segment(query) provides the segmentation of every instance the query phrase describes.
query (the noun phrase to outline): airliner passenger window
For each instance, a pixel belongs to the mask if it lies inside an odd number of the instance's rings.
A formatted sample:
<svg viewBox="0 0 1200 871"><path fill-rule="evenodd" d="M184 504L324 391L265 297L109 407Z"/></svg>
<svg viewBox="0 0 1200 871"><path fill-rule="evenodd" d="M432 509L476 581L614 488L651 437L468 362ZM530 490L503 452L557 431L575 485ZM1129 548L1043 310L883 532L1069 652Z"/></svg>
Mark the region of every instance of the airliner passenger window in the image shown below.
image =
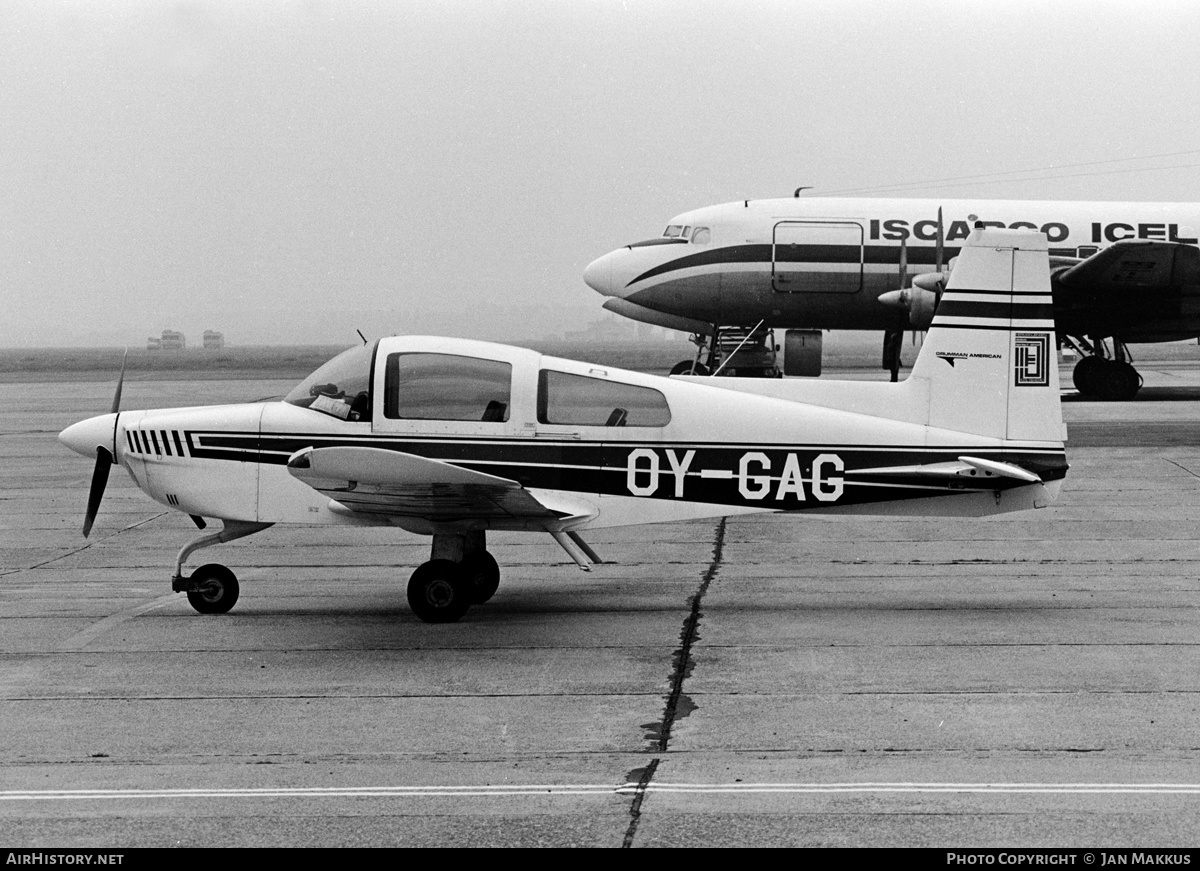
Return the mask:
<svg viewBox="0 0 1200 871"><path fill-rule="evenodd" d="M539 374L538 403L538 419L540 423L618 427L656 427L665 425L671 421L670 409L663 394L655 389L543 369Z"/></svg>
<svg viewBox="0 0 1200 871"><path fill-rule="evenodd" d="M711 238L711 233L709 228L705 227L696 227L692 237L692 243L698 245L705 245L709 243Z"/></svg>
<svg viewBox="0 0 1200 871"><path fill-rule="evenodd" d="M430 353L394 353L387 356L385 372L384 417L391 419L443 420L502 422L509 420L512 368L508 363L462 356Z"/></svg>

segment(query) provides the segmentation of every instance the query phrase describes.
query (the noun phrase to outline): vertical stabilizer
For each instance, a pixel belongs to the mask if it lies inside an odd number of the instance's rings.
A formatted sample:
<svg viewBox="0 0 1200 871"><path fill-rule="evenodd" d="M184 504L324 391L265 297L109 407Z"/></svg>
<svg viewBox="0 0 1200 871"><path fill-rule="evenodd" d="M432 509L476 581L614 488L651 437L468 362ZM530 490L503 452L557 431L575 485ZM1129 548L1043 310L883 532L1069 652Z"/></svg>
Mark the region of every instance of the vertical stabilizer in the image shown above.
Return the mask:
<svg viewBox="0 0 1200 871"><path fill-rule="evenodd" d="M926 383L929 400L928 425L1011 441L1062 444L1063 433L1047 243L1044 235L1035 231L980 228L973 231L958 256L909 380Z"/></svg>

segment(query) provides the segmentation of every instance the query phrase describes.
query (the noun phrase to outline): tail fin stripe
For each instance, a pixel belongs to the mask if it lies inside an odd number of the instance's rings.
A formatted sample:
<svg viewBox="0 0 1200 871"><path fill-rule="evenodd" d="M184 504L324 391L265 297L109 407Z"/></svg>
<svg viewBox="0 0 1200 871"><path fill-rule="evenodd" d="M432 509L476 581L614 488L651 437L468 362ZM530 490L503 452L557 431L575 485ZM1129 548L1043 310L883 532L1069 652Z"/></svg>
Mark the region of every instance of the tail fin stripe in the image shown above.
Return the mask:
<svg viewBox="0 0 1200 871"><path fill-rule="evenodd" d="M949 300L943 299L938 308L937 316L952 317L987 318L1036 320L1053 320L1053 305L1036 303L996 302Z"/></svg>
<svg viewBox="0 0 1200 871"><path fill-rule="evenodd" d="M935 322L936 326L954 329L973 330L989 330L999 332L1019 332L1031 330L1048 330L1053 331L1055 328L1053 322L1037 321L1010 324L1006 321L1002 323L987 324L952 322Z"/></svg>

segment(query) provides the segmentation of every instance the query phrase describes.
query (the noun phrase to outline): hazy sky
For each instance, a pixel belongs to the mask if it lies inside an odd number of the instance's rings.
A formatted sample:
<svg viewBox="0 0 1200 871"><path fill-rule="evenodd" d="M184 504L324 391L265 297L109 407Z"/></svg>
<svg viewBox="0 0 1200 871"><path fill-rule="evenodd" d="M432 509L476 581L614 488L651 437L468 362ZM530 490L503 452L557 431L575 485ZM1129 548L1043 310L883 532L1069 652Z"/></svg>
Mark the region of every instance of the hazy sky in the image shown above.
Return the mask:
<svg viewBox="0 0 1200 871"><path fill-rule="evenodd" d="M585 264L616 246L659 234L669 217L686 209L748 197L787 196L802 183L830 193L925 181L895 195L1200 201L1198 2L1164 2L580 2L277 0L0 0L0 291L5 301L0 346L140 343L169 326L197 343L204 328L221 329L231 343L352 343L356 327L368 335L426 332L505 338L579 327L601 316L601 299L581 281ZM968 183L945 178L1047 169Z"/></svg>

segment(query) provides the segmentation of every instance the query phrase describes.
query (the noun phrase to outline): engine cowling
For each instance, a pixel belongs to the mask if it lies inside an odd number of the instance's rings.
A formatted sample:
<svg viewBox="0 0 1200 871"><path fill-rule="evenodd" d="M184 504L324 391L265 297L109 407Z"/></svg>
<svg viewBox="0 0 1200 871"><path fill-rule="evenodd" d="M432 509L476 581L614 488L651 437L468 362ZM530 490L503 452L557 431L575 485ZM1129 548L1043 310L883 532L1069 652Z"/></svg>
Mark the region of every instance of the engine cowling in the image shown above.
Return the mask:
<svg viewBox="0 0 1200 871"><path fill-rule="evenodd" d="M944 285L945 273L927 273L914 277L912 286L883 294L879 298L881 303L907 311L909 321L914 329L925 330L930 326Z"/></svg>
<svg viewBox="0 0 1200 871"><path fill-rule="evenodd" d="M927 330L931 324L946 281L946 273L926 273L915 277L910 289L909 316L910 322L916 329Z"/></svg>

